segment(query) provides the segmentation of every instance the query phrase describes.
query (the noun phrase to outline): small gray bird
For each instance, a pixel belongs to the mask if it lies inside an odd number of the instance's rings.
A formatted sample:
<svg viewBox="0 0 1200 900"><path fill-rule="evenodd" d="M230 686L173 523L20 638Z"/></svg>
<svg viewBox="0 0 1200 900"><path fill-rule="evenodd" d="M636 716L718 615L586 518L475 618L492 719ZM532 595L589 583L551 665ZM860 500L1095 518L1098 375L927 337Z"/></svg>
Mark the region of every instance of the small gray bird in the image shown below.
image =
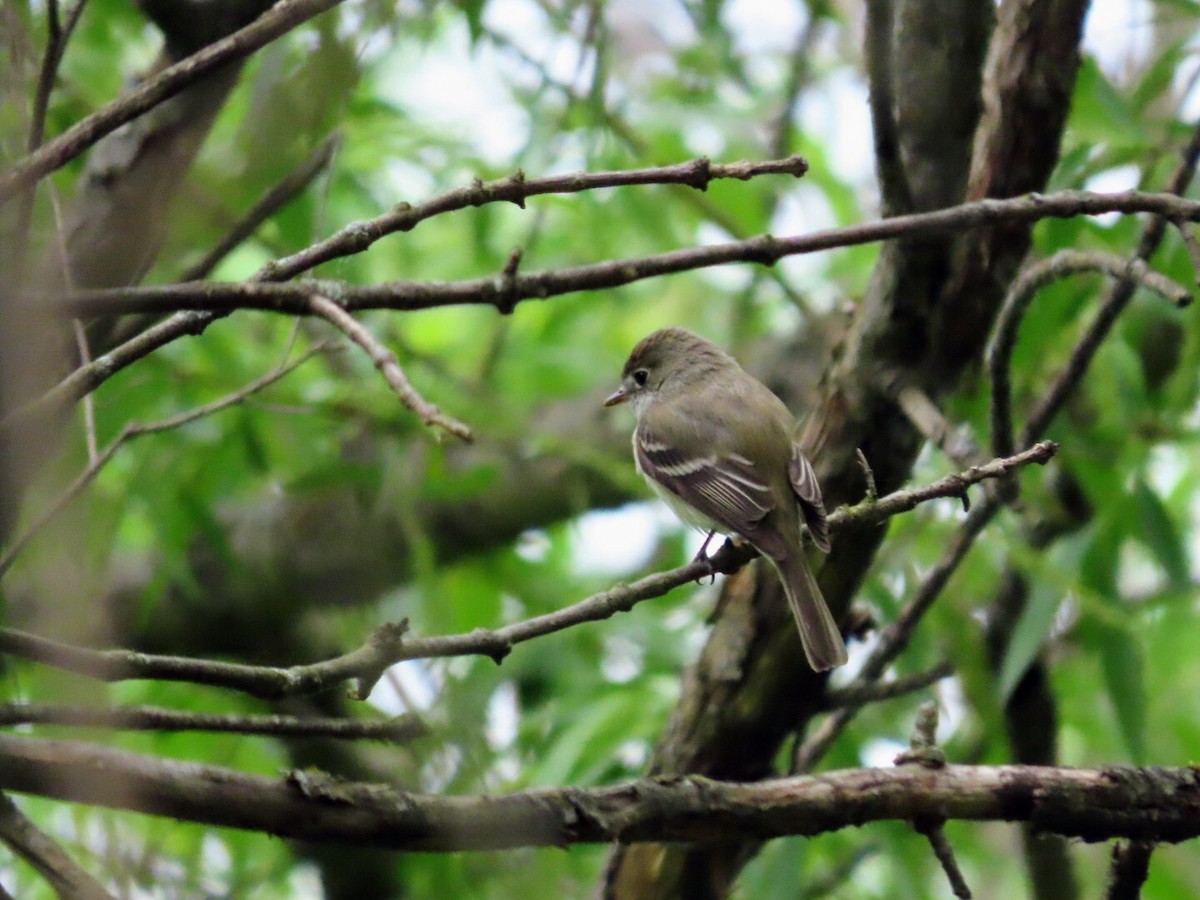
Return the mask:
<svg viewBox="0 0 1200 900"><path fill-rule="evenodd" d="M756 548L777 570L795 618L808 661L814 670L822 671L847 662L843 639L806 561L801 528L802 517L817 548L829 552L828 528L820 488L811 465L792 438L793 419L782 401L715 344L682 328L667 328L646 336L632 351L623 369L621 386L604 401L607 407L631 401L638 420L633 437L634 460L640 473L682 521L709 534L697 557L703 556L714 532L742 538Z"/></svg>

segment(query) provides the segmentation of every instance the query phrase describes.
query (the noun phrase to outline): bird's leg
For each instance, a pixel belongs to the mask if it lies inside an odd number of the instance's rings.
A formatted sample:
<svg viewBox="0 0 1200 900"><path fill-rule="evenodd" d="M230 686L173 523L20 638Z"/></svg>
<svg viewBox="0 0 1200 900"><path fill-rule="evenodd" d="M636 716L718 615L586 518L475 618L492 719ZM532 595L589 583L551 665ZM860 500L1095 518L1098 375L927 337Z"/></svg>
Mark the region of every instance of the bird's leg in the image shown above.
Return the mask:
<svg viewBox="0 0 1200 900"><path fill-rule="evenodd" d="M694 561L702 561L705 565L707 569L707 574L713 581L709 583L715 583L715 569L706 551L709 544L715 534L715 530L710 530L694 558ZM704 575L697 579L697 583L702 583Z"/></svg>

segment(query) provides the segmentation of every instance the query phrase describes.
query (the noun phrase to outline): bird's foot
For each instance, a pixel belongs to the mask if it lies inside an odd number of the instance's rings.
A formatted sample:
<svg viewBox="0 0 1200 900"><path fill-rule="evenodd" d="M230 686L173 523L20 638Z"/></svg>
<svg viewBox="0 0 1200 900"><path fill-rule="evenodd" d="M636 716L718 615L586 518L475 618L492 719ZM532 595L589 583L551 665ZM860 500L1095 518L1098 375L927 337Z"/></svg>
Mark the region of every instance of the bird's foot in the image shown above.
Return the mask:
<svg viewBox="0 0 1200 900"><path fill-rule="evenodd" d="M702 584L705 577L711 578L710 584L715 583L715 577L716 571L711 559L707 554L707 548L715 533L714 531L710 531L701 546L694 558L693 562L702 562L707 572L696 579L697 584Z"/></svg>

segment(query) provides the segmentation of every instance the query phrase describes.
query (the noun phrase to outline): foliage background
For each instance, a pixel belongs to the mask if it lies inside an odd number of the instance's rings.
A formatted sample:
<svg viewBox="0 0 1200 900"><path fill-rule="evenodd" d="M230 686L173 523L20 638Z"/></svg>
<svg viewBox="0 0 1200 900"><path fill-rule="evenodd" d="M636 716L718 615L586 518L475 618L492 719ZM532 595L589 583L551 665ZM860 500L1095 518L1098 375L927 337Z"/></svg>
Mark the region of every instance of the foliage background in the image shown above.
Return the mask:
<svg viewBox="0 0 1200 900"><path fill-rule="evenodd" d="M647 498L627 458L628 421L596 409L633 342L654 328L679 322L721 342L761 375L784 379L821 366L820 351L798 359L796 333L823 346L845 331L879 253L873 244L756 267L712 269L521 305L511 318L482 307L364 315L422 393L476 430L474 449L442 444L397 403L364 357L352 351L320 356L236 408L124 447L88 490L30 544L1 586L11 624L78 638L98 635L152 650L293 665L355 646L378 622L407 616L422 636L472 630L547 612L614 583L689 560L696 543ZM715 183L704 193L655 185L531 199L524 210L496 203L434 219L317 272L355 283L457 279L498 273L516 245L526 270L557 268L766 233L791 234L877 218L858 8L852 4L467 2L457 4L351 3L259 53L247 64L173 204L148 282L172 282L266 191L336 129L341 143L327 171L219 264L212 278L235 281L353 221L483 178L641 167L707 155L717 162L804 154L809 176ZM1044 470L1022 475L1023 508L993 523L894 669L901 676L950 658L957 674L937 687L949 759L995 764L1009 759L1002 705L1032 658L1047 661L1062 765L1187 765L1197 745L1196 568L1196 317L1140 295L1099 354L1079 396L1050 432L1091 516L1044 549L1025 542L1028 522L1061 515ZM537 786L607 784L639 776L680 692L680 676L702 647L716 589L682 589L622 616L522 645L500 667L485 658L403 663L354 716L420 709L433 734L410 746L330 750L321 743L220 736L115 734L104 739L124 748L267 774L312 763L421 791L465 794ZM333 855L259 836L22 798L20 805L84 865L130 896L477 896L583 896L595 890L606 847L440 855L374 854L353 873L334 874ZM1092 24L1051 189L1163 185L1188 138L1194 105L1196 3L1138 3ZM128 421L154 421L228 394L329 333L321 323L242 311L114 376L95 396L96 435L103 446ZM738 895L884 897L948 895L926 843L902 824L875 824L853 831L768 843L737 880ZM91 0L70 43L49 109L48 133L56 134L108 100L153 61L161 38L128 3ZM1044 289L1023 323L1013 371L1018 421L1067 357L1092 311L1101 279L1083 276ZM952 500L895 519L856 600L889 622L963 515ZM2 677L5 699L161 705L193 710L262 711L265 705L201 687L137 682L106 687L12 661ZM948 830L968 881L986 898L1029 893L1013 826L952 822ZM8 5L3 157L19 157L45 17L39 5ZM920 695L866 708L822 764L830 768L885 764L906 743ZM1029 606L996 676L988 666L980 612L1013 561L1032 584ZM1118 217L1041 222L1033 233L1037 256L1066 247L1130 254L1139 223ZM28 523L87 462L81 416L25 492L17 527ZM1145 897L1191 897L1198 850L1189 844L1156 851ZM988 384L974 371L943 402L947 421L986 446ZM53 176L34 211L35 248L52 253L55 197L69 205L83 171L79 160ZM1106 879L1106 846L1071 846L1081 895L1096 895ZM48 896L46 886L18 859L0 859L0 880L14 896ZM1172 234L1152 265L1186 284L1196 279L1182 243ZM912 477L917 484L959 468L927 446ZM564 475L546 497L529 475L541 463ZM340 698L318 697L310 705L342 708Z"/></svg>

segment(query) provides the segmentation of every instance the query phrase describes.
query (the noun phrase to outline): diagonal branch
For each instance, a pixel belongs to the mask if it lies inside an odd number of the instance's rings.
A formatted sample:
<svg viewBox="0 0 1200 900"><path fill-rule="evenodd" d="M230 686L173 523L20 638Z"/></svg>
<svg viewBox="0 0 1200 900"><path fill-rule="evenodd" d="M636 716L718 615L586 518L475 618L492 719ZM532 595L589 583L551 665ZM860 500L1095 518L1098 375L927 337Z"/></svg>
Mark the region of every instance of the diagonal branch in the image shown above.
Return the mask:
<svg viewBox="0 0 1200 900"><path fill-rule="evenodd" d="M0 793L0 840L41 874L60 897L76 900L115 900L114 896L64 852L53 840L24 815L7 795Z"/></svg>
<svg viewBox="0 0 1200 900"><path fill-rule="evenodd" d="M0 175L0 208L9 201L16 193L64 165L111 132L182 90L205 74L225 64L242 59L301 24L337 5L342 0L282 0L253 22L147 79L127 94L79 122L57 137L21 159Z"/></svg>
<svg viewBox="0 0 1200 900"><path fill-rule="evenodd" d="M717 571L728 574L737 571L757 554L751 547L727 542L716 555L606 590L558 610L495 629L476 629L468 633L424 638L408 638L408 622L386 624L377 629L362 646L340 656L317 663L280 668L147 654L124 650L92 650L64 644L13 629L0 629L0 653L6 653L107 682L135 679L153 679L207 684L269 698L319 692L349 679L357 680L356 696L363 700L388 666L404 660L480 655L501 661L515 645L588 622L601 621ZM1057 448L1052 442L1043 442L1011 460L998 460L914 490L896 492L872 503L836 510L829 516L830 532L876 524L930 499L963 496L967 485L1002 476L1018 465L1047 462ZM907 635L936 595L936 589L926 598L919 594L917 612L903 613L879 643L894 655L907 643ZM991 509L989 496L970 514L968 525L979 520L980 510ZM870 680L876 680L887 665L882 662Z"/></svg>
<svg viewBox="0 0 1200 900"><path fill-rule="evenodd" d="M422 222L435 216L495 202L509 202L523 209L528 198L548 194L567 194L607 188L643 185L683 184L704 192L713 180L732 179L746 181L762 175L783 174L799 178L807 172L808 164L803 157L794 155L782 159L719 164L702 157L674 165L602 172L579 172L528 179L521 170L508 177L487 182L477 179L472 184L446 192L415 205L403 202L387 213L369 220L349 224L328 238L295 254L269 263L255 276L255 280L283 281L335 259L363 252L380 239L393 233L410 231Z"/></svg>
<svg viewBox="0 0 1200 900"><path fill-rule="evenodd" d="M1150 859L1155 845L1144 841L1131 841L1114 844L1112 852L1112 860L1109 872L1109 880L1104 892L1104 900L1138 900L1142 895L1142 887L1147 879Z"/></svg>

